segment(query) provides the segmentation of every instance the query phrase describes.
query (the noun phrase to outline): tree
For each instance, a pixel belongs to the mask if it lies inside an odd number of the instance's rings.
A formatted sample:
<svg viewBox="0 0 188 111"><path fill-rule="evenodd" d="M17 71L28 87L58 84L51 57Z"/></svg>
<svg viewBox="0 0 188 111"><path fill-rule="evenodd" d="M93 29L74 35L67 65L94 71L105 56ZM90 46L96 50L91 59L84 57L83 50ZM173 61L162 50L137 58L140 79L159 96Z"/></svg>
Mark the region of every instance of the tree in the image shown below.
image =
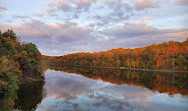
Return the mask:
<svg viewBox="0 0 188 111"><path fill-rule="evenodd" d="M8 29L7 31L2 34L2 36L8 38L9 36L12 40L16 41L17 38L16 35L12 29Z"/></svg>
<svg viewBox="0 0 188 111"><path fill-rule="evenodd" d="M127 67L130 67L131 66L129 57L126 61Z"/></svg>
<svg viewBox="0 0 188 111"><path fill-rule="evenodd" d="M28 44L21 44L17 39L17 37L13 30L8 30L2 34L0 30L0 110L6 111L11 110L14 105L14 100L16 96L15 90L16 91L18 88L18 83L21 81L23 81L23 76L28 75L31 77L29 78L35 78L35 76L42 78L43 78L41 64L40 59L41 61L41 54L38 50L35 44L30 43ZM30 72L28 73L23 73L25 72Z"/></svg>
<svg viewBox="0 0 188 111"><path fill-rule="evenodd" d="M133 60L131 61L131 65L134 69L136 65L136 62Z"/></svg>
<svg viewBox="0 0 188 111"><path fill-rule="evenodd" d="M121 62L118 58L118 60L116 60L115 65L116 63L116 67L120 67L121 66Z"/></svg>
<svg viewBox="0 0 188 111"><path fill-rule="evenodd" d="M175 59L173 58L172 57L171 62L173 73L175 70Z"/></svg>

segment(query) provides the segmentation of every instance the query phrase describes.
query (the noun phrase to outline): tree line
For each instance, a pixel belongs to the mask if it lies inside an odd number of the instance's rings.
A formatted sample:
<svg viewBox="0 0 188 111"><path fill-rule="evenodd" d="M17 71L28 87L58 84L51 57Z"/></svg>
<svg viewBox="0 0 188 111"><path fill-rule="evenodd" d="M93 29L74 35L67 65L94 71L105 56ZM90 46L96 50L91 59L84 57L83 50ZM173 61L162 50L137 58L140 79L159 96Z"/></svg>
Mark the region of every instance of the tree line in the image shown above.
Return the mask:
<svg viewBox="0 0 188 111"><path fill-rule="evenodd" d="M34 43L21 43L16 35L13 30L8 29L8 30L3 33L0 30L0 107L1 105L0 110L11 110L14 105L14 100L16 96L16 95L15 91L19 88L19 84L25 79L34 78L36 77L43 78L42 72L41 61L42 57L41 54Z"/></svg>
<svg viewBox="0 0 188 111"><path fill-rule="evenodd" d="M186 41L182 42L177 42L171 41L160 44L153 44L150 46L132 49L125 49L121 48L98 52L90 53L78 53L70 54L62 56L43 56L43 60L48 62L48 64L54 64L58 66L70 65L79 66L84 66L105 67L118 67L134 69L145 69L158 70L179 71L188 71L188 60L187 62L188 56L188 38Z"/></svg>

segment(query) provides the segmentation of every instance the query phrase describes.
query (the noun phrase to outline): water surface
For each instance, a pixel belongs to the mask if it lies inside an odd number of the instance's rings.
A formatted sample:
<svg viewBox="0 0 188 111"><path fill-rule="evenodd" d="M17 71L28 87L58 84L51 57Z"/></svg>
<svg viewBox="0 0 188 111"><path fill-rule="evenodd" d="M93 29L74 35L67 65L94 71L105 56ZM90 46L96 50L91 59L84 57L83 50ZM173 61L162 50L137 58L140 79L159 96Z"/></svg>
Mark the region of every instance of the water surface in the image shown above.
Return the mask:
<svg viewBox="0 0 188 111"><path fill-rule="evenodd" d="M22 86L18 92L18 97L15 108L20 110L24 110L49 111L169 111L187 111L188 107L187 80L187 74L163 74L147 72L148 73L130 71L106 69L80 68L65 67L60 69L50 69L45 72L45 82L40 82L30 85Z"/></svg>

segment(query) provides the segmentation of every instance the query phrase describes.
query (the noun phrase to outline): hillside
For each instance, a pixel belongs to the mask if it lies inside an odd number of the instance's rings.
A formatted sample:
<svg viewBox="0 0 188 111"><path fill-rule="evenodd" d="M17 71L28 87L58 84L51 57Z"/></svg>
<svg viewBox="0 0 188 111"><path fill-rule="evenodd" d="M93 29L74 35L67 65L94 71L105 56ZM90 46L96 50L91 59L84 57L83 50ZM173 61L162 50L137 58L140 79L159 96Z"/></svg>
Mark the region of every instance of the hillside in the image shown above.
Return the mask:
<svg viewBox="0 0 188 111"><path fill-rule="evenodd" d="M118 67L134 69L144 69L157 70L178 71L187 71L188 69L188 60L187 62L188 56L188 40L187 40L183 42L178 42L170 41L167 43L158 44L154 44L150 46L132 49L125 49L121 48L109 50L110 51L105 51L90 53L77 53L65 55L64 56L54 57L44 56L44 60L48 60L48 63L51 64L60 66L67 65L83 66L100 67Z"/></svg>

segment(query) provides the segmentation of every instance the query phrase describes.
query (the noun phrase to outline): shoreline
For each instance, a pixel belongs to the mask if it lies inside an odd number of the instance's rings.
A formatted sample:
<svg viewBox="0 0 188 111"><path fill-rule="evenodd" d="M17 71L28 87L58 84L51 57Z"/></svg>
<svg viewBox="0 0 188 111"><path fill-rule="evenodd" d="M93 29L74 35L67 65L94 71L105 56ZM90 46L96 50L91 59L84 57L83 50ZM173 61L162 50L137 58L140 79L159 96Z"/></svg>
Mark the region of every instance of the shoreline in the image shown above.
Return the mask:
<svg viewBox="0 0 188 111"><path fill-rule="evenodd" d="M32 84L33 83L42 81L46 78L42 76L37 76L33 78L26 78L28 79L24 78L21 79L19 84L18 85Z"/></svg>
<svg viewBox="0 0 188 111"><path fill-rule="evenodd" d="M167 72L178 73L176 72L188 73L188 71L176 71L164 70L160 70L146 69L142 69L132 68L118 67L109 67L95 66L88 66L78 65L74 65L72 66L81 67L85 67L98 68L112 69L118 69L129 70L142 71L146 71L159 72Z"/></svg>

